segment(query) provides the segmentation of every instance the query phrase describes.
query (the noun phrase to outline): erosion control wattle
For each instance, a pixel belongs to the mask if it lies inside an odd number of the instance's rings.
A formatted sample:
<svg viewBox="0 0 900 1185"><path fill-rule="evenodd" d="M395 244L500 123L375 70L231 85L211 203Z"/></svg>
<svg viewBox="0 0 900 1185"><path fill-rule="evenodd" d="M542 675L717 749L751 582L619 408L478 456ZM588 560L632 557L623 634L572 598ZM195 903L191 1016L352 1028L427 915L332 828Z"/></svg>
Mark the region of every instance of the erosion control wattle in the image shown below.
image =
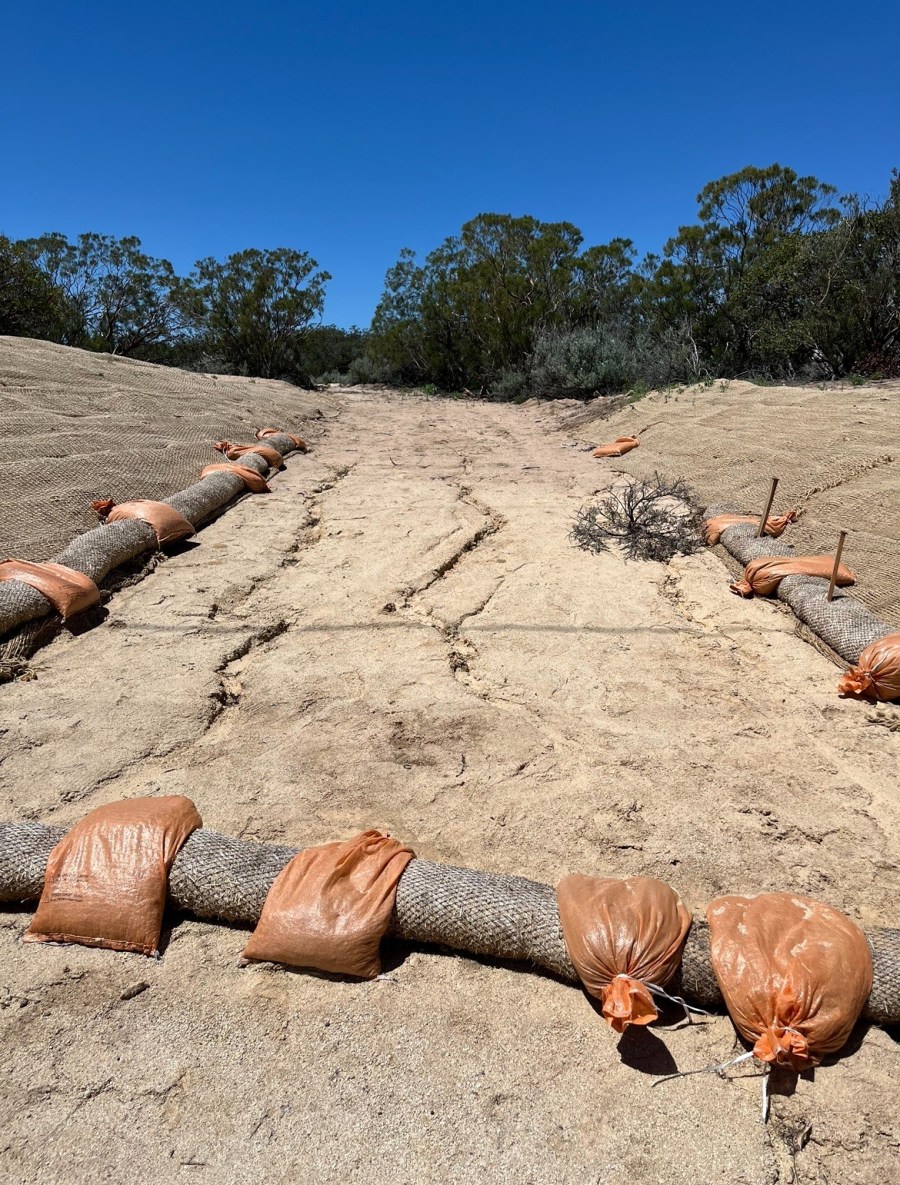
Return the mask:
<svg viewBox="0 0 900 1185"><path fill-rule="evenodd" d="M242 455L240 464L223 463L207 466L198 481L161 502L137 499L117 505L110 498L96 502L95 509L107 519L104 524L75 538L52 562L37 564L19 560L0 562L0 659L11 653L20 661L53 635L53 621L43 622L54 612L65 621L100 600L99 584L115 570L178 538L186 538L249 489L264 493L268 488L265 477L271 467L265 457L255 450ZM306 447L298 436L267 428L265 450L276 452L280 458ZM0 662L0 678L6 677L6 665Z"/></svg>
<svg viewBox="0 0 900 1185"><path fill-rule="evenodd" d="M391 875L385 882L379 870L374 900L380 902L401 860L406 864L397 884L385 936L432 945L496 960L520 962L540 968L570 983L583 983L568 951L556 890L529 879L443 865L407 856L409 850L382 848L375 857ZM189 835L174 857L168 877L168 901L175 907L200 918L256 926L275 881L298 854L296 849L236 839L200 827ZM606 969L625 965L636 975L649 975L643 957L656 960L655 974L668 975L676 930L684 921L673 889L652 889L655 919L664 923L670 938L661 944L641 926L651 917L643 890L634 896L639 905L630 907L627 921L617 922L589 913L584 926L580 906L574 929L569 916L568 933L587 933L589 949L581 961L584 970L599 950L614 949L614 960ZM0 901L28 901L42 894L48 861L66 832L34 822L0 824ZM900 929L869 929L863 938L868 952L851 971L865 983L871 966L871 987L861 1015L875 1023L900 1024ZM684 940L676 974L667 985L653 984L704 1008L723 1008L723 993L713 969L709 930L703 919L694 920ZM771 912L773 938L767 949L760 989L771 993L772 973L764 968L780 959L779 935L787 933L781 908L759 897L758 911ZM623 934L643 947L642 962L618 961L625 957ZM833 963L835 982L851 973L842 962ZM603 890L610 918L614 920L613 895ZM796 927L794 945L805 937ZM845 962L853 948L849 947L840 956ZM331 893L327 877L319 882Z"/></svg>
<svg viewBox="0 0 900 1185"><path fill-rule="evenodd" d="M779 577L773 594L791 608L795 615L833 651L849 664L856 664L868 645L896 631L867 607L847 594L836 590L834 600L828 601L827 594L834 557L820 557L828 562L818 569L824 575L790 574ZM733 557L745 566L758 559L796 559L792 546L783 538L757 537L758 526L738 522L722 530L720 542ZM708 507L703 516L708 520L733 511L731 506L721 503Z"/></svg>

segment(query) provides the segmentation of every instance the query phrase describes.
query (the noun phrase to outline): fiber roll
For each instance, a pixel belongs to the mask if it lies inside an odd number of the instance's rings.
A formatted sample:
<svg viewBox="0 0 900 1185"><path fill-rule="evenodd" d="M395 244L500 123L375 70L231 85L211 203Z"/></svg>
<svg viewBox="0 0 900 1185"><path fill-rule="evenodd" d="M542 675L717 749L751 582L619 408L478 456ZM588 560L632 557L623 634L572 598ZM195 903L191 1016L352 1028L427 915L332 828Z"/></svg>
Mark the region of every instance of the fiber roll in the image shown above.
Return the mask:
<svg viewBox="0 0 900 1185"><path fill-rule="evenodd" d="M387 936L446 948L498 960L526 963L577 985L579 979L566 951L554 888L528 879L461 868L413 859L400 879ZM267 894L277 876L297 852L295 848L254 843L202 828L193 832L175 858L169 877L169 901L173 906L201 918L252 926L258 921ZM40 895L47 858L65 831L31 821L0 824L0 901L31 901ZM873 961L873 986L862 1015L875 1023L900 1024L900 929L882 928L865 932ZM684 948L680 972L672 984L672 991L705 1008L722 1008L723 1001L711 964L708 927L698 918L691 927Z"/></svg>

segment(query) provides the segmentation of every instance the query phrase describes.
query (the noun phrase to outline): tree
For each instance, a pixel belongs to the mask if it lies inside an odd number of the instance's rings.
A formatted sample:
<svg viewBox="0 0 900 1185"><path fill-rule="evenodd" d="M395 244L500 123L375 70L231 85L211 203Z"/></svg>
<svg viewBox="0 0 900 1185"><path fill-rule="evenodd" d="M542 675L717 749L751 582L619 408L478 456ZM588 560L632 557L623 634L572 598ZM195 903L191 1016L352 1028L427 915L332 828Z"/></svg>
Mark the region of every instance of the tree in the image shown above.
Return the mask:
<svg viewBox="0 0 900 1185"><path fill-rule="evenodd" d="M22 244L0 235L0 334L38 338L59 341L62 335L67 315L65 294L37 265Z"/></svg>
<svg viewBox="0 0 900 1185"><path fill-rule="evenodd" d="M237 373L270 378L289 378L308 386L312 385L304 365L302 345L315 317L322 313L326 283L330 278L307 253L285 247L272 250L249 249L229 255L223 262L209 257L197 262L185 300L196 328L205 335L209 352L217 354Z"/></svg>
<svg viewBox="0 0 900 1185"><path fill-rule="evenodd" d="M150 257L141 250L141 240L133 236L121 238L93 233L82 234L74 244L57 232L26 241L23 245L38 268L65 294L67 314L62 333L63 343L128 356L140 355L161 344L174 344L186 331L182 285L169 261Z"/></svg>

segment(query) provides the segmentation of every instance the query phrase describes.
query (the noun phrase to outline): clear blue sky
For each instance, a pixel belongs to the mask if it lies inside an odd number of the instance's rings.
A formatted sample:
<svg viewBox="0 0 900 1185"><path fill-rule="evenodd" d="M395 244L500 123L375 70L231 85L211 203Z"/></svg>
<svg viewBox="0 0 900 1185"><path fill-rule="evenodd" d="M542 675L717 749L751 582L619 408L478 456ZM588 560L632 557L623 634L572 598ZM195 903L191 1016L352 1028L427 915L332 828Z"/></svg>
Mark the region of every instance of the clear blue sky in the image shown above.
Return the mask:
<svg viewBox="0 0 900 1185"><path fill-rule="evenodd" d="M291 245L309 251L331 273L326 320L367 324L388 268L404 245L426 252L477 212L494 211L573 221L592 243L627 235L643 250L658 249L675 227L693 218L695 194L706 181L745 165L781 162L855 192L884 194L891 166L900 165L900 6L887 0L766 0L682 2L447 2L318 3L98 0L5 0L2 11L0 231L19 238L51 230L138 234L147 250L188 271L194 259L253 246Z"/></svg>

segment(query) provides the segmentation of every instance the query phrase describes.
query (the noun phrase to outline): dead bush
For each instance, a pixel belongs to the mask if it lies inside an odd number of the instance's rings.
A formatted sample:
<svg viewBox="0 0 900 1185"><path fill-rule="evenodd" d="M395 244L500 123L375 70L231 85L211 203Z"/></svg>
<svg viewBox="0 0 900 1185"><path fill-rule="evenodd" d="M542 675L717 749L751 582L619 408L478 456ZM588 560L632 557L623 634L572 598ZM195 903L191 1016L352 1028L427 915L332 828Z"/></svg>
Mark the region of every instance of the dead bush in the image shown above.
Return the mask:
<svg viewBox="0 0 900 1185"><path fill-rule="evenodd" d="M603 497L577 511L569 536L576 545L596 554L606 550L612 542L620 545L628 558L668 562L676 554L691 554L703 548L701 515L695 506L689 489L683 479L672 480L656 473L646 481L633 478L616 487Z"/></svg>

